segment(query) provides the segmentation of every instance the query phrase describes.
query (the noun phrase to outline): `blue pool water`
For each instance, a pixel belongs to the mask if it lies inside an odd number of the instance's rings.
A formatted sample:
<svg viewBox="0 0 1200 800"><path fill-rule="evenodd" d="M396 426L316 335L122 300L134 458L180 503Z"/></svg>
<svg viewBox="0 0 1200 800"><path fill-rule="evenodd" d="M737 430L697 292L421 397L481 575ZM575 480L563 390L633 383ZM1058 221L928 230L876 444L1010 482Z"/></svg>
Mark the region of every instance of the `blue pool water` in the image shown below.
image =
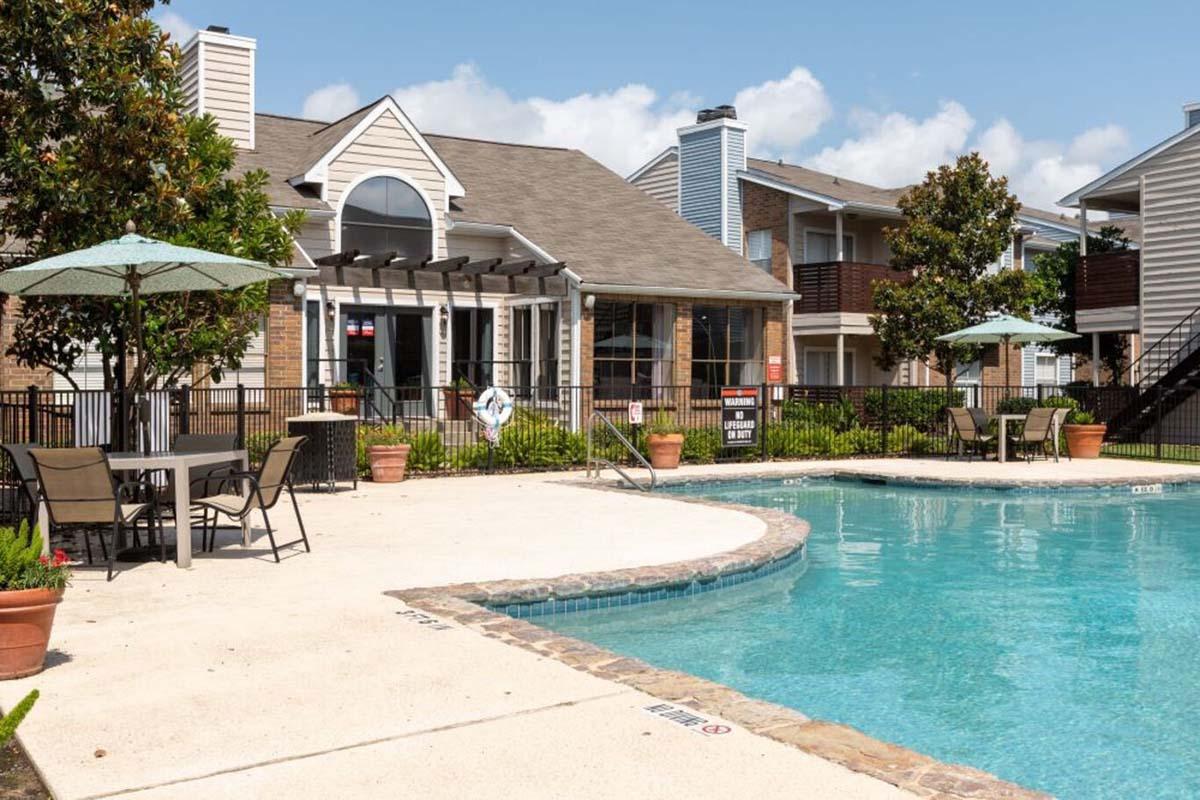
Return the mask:
<svg viewBox="0 0 1200 800"><path fill-rule="evenodd" d="M807 560L773 576L727 590L630 608L558 614L537 623L664 667L687 671L823 719L839 721L946 761L966 763L1065 798L1192 798L1200 791L1200 489L1167 489L1163 495L1132 495L1130 490L1027 492L901 487L823 480L787 484L777 481L687 485L670 490L789 511L812 522Z"/></svg>

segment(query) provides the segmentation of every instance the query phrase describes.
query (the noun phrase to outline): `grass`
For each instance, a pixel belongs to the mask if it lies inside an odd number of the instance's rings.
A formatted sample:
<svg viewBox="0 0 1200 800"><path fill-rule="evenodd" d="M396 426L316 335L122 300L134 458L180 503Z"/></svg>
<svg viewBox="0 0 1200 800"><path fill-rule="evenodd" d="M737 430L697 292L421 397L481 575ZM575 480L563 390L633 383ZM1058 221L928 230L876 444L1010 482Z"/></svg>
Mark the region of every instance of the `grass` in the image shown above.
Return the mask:
<svg viewBox="0 0 1200 800"><path fill-rule="evenodd" d="M1152 443L1113 443L1104 445L1102 455L1109 457L1189 463L1195 463L1200 462L1200 445L1162 444L1161 449L1161 456L1156 455L1156 446Z"/></svg>

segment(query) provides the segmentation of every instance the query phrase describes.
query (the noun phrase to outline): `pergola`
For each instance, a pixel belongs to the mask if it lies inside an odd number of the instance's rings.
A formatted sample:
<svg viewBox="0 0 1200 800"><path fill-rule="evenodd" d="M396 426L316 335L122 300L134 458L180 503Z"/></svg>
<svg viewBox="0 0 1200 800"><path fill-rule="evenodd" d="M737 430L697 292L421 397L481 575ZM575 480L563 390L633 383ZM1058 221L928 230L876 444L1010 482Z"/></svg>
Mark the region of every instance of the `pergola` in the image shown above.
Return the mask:
<svg viewBox="0 0 1200 800"><path fill-rule="evenodd" d="M465 288L480 292L485 291L519 293L534 291L538 294L550 294L546 281L559 276L566 266L563 262L543 264L528 258L509 259L498 257L471 261L467 255L435 260L432 255L421 258L405 258L394 252L363 256L356 249L314 259L314 263L341 285L418 289L418 283L428 283L429 276L439 279L443 290L453 292L453 279L461 276ZM565 294L565 287L555 287L554 294Z"/></svg>

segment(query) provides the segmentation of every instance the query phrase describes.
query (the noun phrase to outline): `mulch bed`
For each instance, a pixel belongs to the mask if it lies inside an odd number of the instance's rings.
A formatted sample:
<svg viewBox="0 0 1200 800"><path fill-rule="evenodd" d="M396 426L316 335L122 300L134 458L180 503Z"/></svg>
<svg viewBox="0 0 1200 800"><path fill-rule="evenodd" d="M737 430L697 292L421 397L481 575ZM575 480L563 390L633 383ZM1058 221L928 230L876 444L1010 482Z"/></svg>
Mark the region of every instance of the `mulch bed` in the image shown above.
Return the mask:
<svg viewBox="0 0 1200 800"><path fill-rule="evenodd" d="M0 800L51 800L51 796L36 773L30 760L18 743L14 740L0 750Z"/></svg>

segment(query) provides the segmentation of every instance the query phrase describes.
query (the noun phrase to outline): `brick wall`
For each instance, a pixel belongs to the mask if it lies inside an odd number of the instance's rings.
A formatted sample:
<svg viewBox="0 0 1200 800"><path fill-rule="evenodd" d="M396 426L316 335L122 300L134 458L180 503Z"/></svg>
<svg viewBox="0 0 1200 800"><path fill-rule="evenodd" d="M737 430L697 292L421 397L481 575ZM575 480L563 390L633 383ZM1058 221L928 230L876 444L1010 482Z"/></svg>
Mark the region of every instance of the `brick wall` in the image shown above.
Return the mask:
<svg viewBox="0 0 1200 800"><path fill-rule="evenodd" d="M9 296L0 311L0 390L9 390L24 389L31 385L35 385L43 389L50 389L53 384L52 374L47 370L37 370L22 366L13 357L5 355L13 341L15 328L20 319L21 301L17 298Z"/></svg>
<svg viewBox="0 0 1200 800"><path fill-rule="evenodd" d="M753 230L770 229L772 233L772 255L771 270L774 277L781 282L790 287L792 282L789 258L788 223L788 196L782 192L755 184L743 183L743 227L747 234Z"/></svg>
<svg viewBox="0 0 1200 800"><path fill-rule="evenodd" d="M298 387L303 385L303 301L293 296L290 281L276 281L271 284L269 296L270 302L266 327L266 386L271 387Z"/></svg>

